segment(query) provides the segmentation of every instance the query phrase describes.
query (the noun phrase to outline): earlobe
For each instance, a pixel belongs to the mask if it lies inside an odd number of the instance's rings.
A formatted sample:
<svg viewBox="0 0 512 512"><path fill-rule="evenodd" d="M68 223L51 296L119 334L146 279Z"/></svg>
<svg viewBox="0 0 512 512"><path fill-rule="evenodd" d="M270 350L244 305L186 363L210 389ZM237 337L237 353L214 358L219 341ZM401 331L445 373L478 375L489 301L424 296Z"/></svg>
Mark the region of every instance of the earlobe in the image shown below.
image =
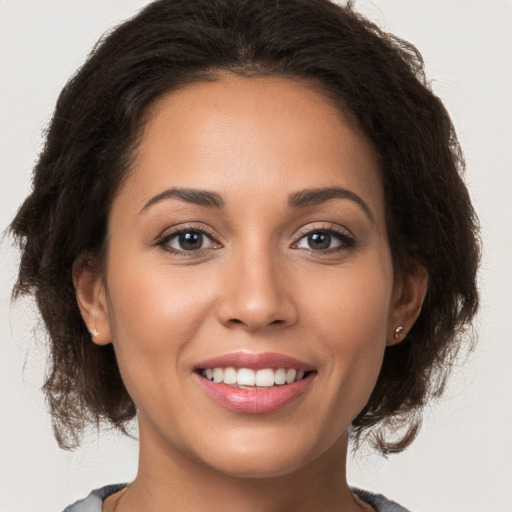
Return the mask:
<svg viewBox="0 0 512 512"><path fill-rule="evenodd" d="M389 346L397 344L404 340L420 314L424 299L427 292L429 279L427 270L421 264L415 264L405 273L396 280L393 292L392 302L390 312L390 318L388 323L387 344Z"/></svg>
<svg viewBox="0 0 512 512"><path fill-rule="evenodd" d="M102 275L94 261L90 256L82 255L73 263L73 280L77 302L82 317L91 335L91 339L95 344L104 345L111 343L112 339L109 319L107 299L104 285Z"/></svg>

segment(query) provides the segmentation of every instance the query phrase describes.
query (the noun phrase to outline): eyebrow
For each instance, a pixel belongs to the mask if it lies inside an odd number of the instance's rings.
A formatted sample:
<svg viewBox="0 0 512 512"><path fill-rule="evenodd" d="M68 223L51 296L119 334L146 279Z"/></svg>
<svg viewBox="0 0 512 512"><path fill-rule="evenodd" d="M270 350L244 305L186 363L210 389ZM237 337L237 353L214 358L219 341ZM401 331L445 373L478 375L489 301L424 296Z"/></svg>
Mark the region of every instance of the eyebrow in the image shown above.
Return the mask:
<svg viewBox="0 0 512 512"><path fill-rule="evenodd" d="M374 217L368 205L360 196L349 190L339 187L324 187L301 190L293 193L289 196L288 203L291 208L306 208L322 204L332 199L347 199L356 203L373 222ZM139 212L142 213L154 205L165 200L172 199L178 199L190 203L206 207L221 209L225 206L225 202L221 195L215 192L190 188L171 188L160 193L150 199Z"/></svg>
<svg viewBox="0 0 512 512"><path fill-rule="evenodd" d="M189 188L172 188L167 190L166 190L150 199L144 206L139 213L142 213L157 203L169 199L179 199L186 202L206 207L223 208L225 205L223 198L217 193L209 191Z"/></svg>
<svg viewBox="0 0 512 512"><path fill-rule="evenodd" d="M317 188L307 189L293 193L289 197L289 206L293 208L305 208L318 205L333 199L347 199L356 203L364 212L368 216L370 220L375 221L373 214L367 203L358 195L351 191L340 187L325 187L323 188Z"/></svg>

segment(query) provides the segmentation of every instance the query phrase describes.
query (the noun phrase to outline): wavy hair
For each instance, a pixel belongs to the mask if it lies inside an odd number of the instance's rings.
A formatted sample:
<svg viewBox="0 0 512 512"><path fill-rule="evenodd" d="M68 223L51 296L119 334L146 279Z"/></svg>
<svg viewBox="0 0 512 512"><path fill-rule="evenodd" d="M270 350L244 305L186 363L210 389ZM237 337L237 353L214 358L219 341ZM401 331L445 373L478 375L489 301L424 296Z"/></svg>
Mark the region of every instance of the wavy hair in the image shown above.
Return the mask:
<svg viewBox="0 0 512 512"><path fill-rule="evenodd" d="M49 336L50 364L44 387L58 444L65 449L77 446L86 424L106 422L124 430L137 411L122 382L112 346L94 345L78 310L72 278L72 265L79 256L88 253L100 258L105 247L109 210L116 193L122 184L149 108L159 97L188 83L212 79L226 71L251 76L273 75L312 81L350 113L375 149L381 168L385 194L387 227L395 272L407 272L413 262L423 265L431 278L421 314L403 342L387 348L378 381L370 399L353 423L356 442L367 438L383 453L399 452L412 442L420 426L422 409L430 398L440 396L458 349L472 337L465 334L478 307L476 276L479 260L478 223L462 178L465 162L449 115L426 81L421 55L411 44L385 32L353 10L351 3L341 6L326 0L157 0L102 38L62 91L46 135L45 146L34 169L32 190L9 227L21 249L21 261L13 295L34 295Z"/></svg>

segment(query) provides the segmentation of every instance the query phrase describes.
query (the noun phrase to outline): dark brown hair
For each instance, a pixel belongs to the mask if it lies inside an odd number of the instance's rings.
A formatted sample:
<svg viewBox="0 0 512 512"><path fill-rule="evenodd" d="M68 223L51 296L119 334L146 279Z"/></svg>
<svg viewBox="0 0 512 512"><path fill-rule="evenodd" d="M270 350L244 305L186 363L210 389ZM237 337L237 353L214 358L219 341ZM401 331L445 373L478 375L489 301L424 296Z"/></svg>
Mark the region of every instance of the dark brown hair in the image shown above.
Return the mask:
<svg viewBox="0 0 512 512"><path fill-rule="evenodd" d="M47 134L46 143L34 171L32 191L10 226L23 252L13 296L33 294L48 331L51 357L45 388L57 439L62 447L77 446L84 425L106 421L122 430L137 411L121 380L112 346L94 345L78 310L72 278L72 264L86 252L100 258L105 245L109 209L125 175L149 106L159 97L187 83L214 78L220 72L238 72L248 76L276 75L316 82L352 116L373 145L380 162L385 193L388 234L396 273L405 272L417 261L426 268L431 279L421 314L403 343L387 348L378 381L369 401L353 423L357 441L369 435L383 454L401 450L412 441L420 425L422 408L430 398L440 395L456 354L465 339L464 330L476 313L478 298L475 280L479 257L477 221L461 176L464 168L463 157L448 114L425 80L422 58L414 46L387 33L353 11L350 4L344 8L325 0L158 0L100 40L81 69L62 90Z"/></svg>

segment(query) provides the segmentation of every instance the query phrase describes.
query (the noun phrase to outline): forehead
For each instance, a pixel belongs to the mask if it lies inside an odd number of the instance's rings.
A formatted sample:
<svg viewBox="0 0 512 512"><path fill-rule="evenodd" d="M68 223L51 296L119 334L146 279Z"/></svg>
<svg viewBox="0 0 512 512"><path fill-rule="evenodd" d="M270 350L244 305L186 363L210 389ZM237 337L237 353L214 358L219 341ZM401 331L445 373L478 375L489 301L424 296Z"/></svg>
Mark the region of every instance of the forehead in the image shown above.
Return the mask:
<svg viewBox="0 0 512 512"><path fill-rule="evenodd" d="M372 146L342 109L318 88L308 82L275 77L253 78L228 75L209 82L199 82L170 93L160 99L151 107L128 179L120 195L129 195L131 204L140 209L150 197L170 187L188 187L215 190L225 197L228 206L238 200L245 205L257 195L262 200L281 200L296 190L316 187L343 186L364 197L380 214L383 210L383 196L379 170Z"/></svg>

